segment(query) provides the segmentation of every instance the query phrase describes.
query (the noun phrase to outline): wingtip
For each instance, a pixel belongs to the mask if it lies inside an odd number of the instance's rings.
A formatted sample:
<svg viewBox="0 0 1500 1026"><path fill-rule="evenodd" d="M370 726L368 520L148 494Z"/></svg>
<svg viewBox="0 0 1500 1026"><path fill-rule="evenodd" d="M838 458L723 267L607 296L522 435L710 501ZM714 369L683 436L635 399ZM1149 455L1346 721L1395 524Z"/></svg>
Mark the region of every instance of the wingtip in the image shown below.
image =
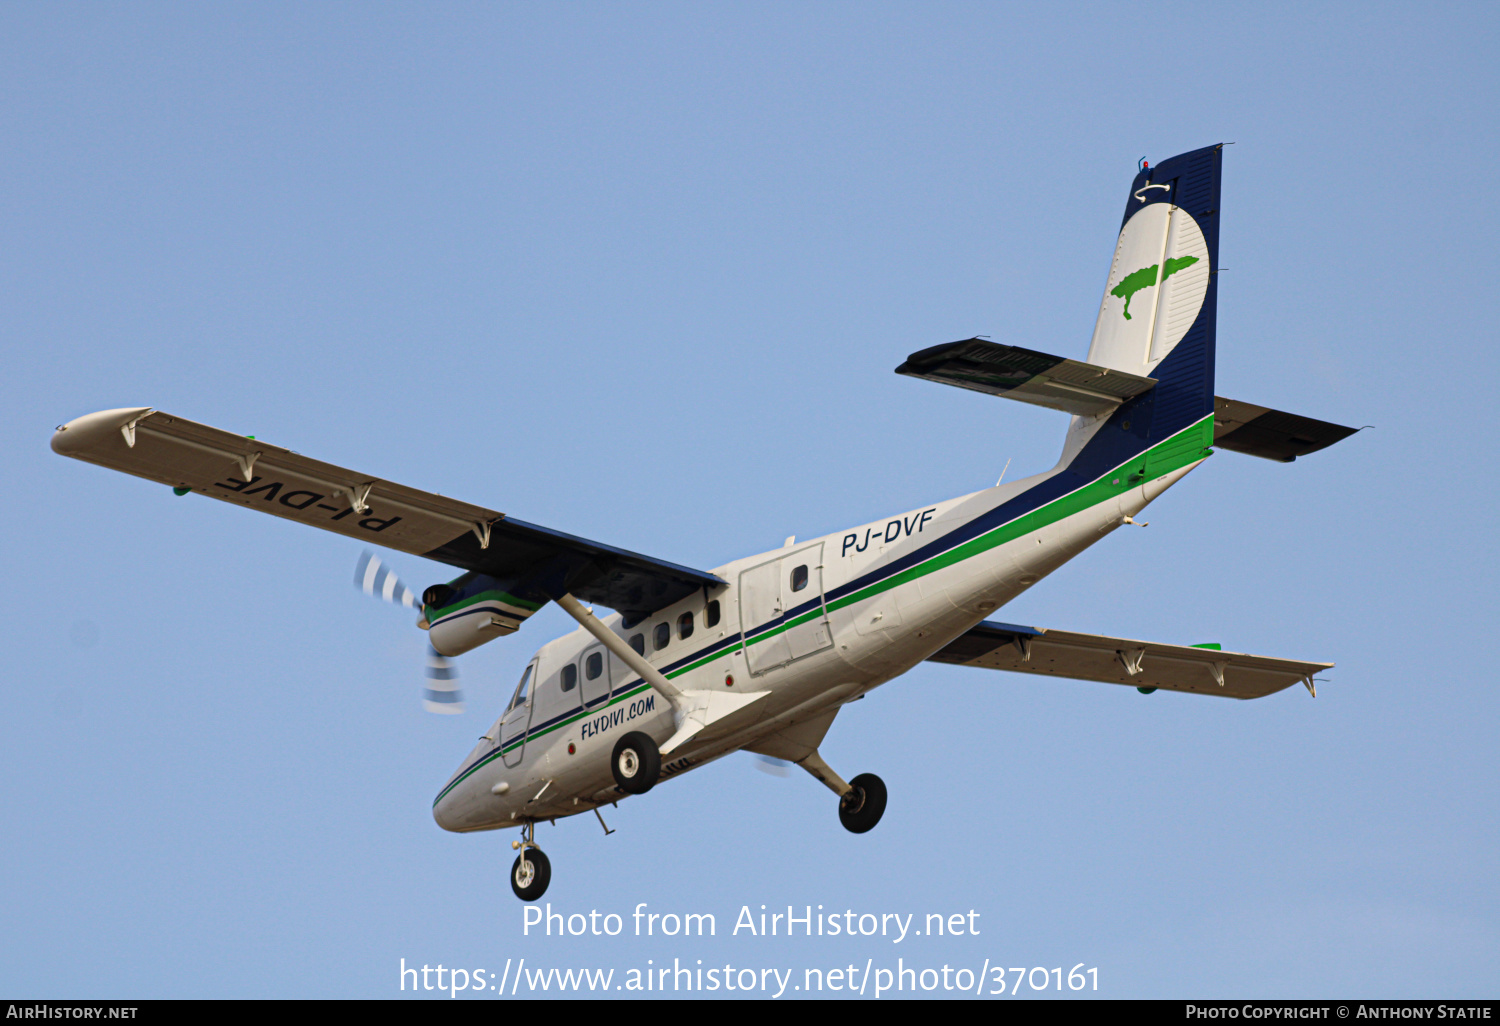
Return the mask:
<svg viewBox="0 0 1500 1026"><path fill-rule="evenodd" d="M57 427L51 439L51 449L58 454L72 456L105 442L112 435L119 437L122 444L133 446L135 423L156 410L149 407L111 409L84 415Z"/></svg>

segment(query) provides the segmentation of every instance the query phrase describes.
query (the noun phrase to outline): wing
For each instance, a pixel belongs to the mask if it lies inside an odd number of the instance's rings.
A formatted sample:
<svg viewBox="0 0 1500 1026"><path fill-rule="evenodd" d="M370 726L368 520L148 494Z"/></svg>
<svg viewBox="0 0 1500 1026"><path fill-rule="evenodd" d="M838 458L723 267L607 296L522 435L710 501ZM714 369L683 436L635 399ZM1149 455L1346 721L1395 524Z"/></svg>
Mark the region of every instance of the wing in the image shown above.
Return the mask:
<svg viewBox="0 0 1500 1026"><path fill-rule="evenodd" d="M1170 645L984 621L928 658L933 661L1133 686L1250 699L1271 694L1301 682L1315 695L1313 675L1331 668L1334 664L1307 662L1221 651L1216 647Z"/></svg>
<svg viewBox="0 0 1500 1026"><path fill-rule="evenodd" d="M58 453L168 485L180 493L193 492L500 579L526 579L545 589L559 586L586 601L643 617L702 588L724 584L718 576L510 518L504 513L400 485L295 453L287 449L147 408L127 408L86 415L58 428L50 444Z"/></svg>

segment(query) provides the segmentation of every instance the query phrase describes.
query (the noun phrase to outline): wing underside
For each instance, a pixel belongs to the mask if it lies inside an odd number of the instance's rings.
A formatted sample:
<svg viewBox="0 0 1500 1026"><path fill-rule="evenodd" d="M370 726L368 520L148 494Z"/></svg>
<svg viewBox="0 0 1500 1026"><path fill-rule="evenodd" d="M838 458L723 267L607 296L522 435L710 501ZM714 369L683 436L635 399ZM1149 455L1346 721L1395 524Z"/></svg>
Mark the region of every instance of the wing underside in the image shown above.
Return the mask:
<svg viewBox="0 0 1500 1026"><path fill-rule="evenodd" d="M1216 648L1174 645L984 621L928 658L932 661L1041 675L1245 699L1262 697L1302 682L1312 691L1314 675L1331 668L1333 664L1308 662L1222 651Z"/></svg>
<svg viewBox="0 0 1500 1026"><path fill-rule="evenodd" d="M520 521L494 510L376 478L254 439L146 408L128 408L87 415L57 429L51 444L58 453L171 486L181 493L190 491L498 579L531 581L545 590L566 589L582 600L642 616L671 604L700 589L724 583L715 575Z"/></svg>

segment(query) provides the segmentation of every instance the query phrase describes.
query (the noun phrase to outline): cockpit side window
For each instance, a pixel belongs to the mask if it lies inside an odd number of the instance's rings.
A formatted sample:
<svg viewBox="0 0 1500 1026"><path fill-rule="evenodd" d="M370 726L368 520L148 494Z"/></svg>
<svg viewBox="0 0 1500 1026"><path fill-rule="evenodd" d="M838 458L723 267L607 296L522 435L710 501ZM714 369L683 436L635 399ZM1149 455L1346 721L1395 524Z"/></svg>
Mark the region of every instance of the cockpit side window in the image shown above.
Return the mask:
<svg viewBox="0 0 1500 1026"><path fill-rule="evenodd" d="M513 697L507 708L507 713L516 708L525 704L529 697L529 685L536 665L534 662L527 666L517 687Z"/></svg>

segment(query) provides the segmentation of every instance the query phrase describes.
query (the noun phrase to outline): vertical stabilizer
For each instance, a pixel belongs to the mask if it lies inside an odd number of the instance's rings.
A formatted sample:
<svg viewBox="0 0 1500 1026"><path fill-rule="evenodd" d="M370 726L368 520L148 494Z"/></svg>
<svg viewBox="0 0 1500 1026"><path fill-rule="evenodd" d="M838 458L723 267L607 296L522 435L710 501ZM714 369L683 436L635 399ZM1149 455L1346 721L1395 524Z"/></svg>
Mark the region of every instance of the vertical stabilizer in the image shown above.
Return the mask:
<svg viewBox="0 0 1500 1026"><path fill-rule="evenodd" d="M1222 144L1181 154L1139 172L1131 185L1087 360L1091 364L1158 380L1155 388L1103 418L1076 417L1070 430L1064 459L1095 457L1118 461L1167 441L1213 413L1218 236ZM1211 420L1201 446L1195 433L1184 448L1201 449L1212 443Z"/></svg>

